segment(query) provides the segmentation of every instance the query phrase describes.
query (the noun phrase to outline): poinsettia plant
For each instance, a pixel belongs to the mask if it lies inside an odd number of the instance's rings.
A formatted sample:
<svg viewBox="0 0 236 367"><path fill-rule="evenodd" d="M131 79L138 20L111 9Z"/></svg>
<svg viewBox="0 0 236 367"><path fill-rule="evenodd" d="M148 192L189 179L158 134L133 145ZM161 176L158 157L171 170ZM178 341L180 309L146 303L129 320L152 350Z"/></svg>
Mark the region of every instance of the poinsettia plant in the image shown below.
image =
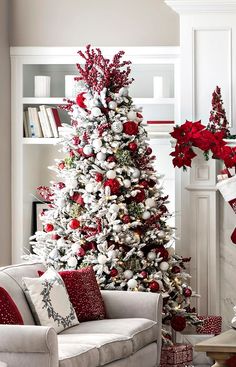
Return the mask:
<svg viewBox="0 0 236 367"><path fill-rule="evenodd" d="M173 162L174 166L179 168L183 167L184 170L191 166L192 159L197 155L194 151L194 147L198 148L203 151L205 157L207 160L209 156L209 152L212 152L212 156L213 158L222 160L227 168L231 168L236 166L236 147L228 147L225 139L232 137L230 134L229 127L222 101L219 87L216 88L212 96L212 108L208 125L204 126L200 121L193 122L187 121L182 125L174 127L173 132L169 133L176 141L175 150L170 155L174 157Z"/></svg>

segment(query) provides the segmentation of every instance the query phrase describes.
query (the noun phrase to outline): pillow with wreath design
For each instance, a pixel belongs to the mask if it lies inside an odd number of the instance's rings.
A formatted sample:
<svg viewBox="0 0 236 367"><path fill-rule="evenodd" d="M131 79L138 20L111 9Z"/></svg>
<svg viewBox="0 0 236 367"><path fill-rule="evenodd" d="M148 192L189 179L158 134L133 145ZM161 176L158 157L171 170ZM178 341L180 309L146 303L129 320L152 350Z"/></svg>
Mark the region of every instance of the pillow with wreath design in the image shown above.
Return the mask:
<svg viewBox="0 0 236 367"><path fill-rule="evenodd" d="M49 268L41 278L32 278L24 277L22 279L24 291L37 324L44 326L50 326L54 327L57 333L58 333L68 328L79 324L75 311L71 303L64 283L61 277L53 268Z"/></svg>

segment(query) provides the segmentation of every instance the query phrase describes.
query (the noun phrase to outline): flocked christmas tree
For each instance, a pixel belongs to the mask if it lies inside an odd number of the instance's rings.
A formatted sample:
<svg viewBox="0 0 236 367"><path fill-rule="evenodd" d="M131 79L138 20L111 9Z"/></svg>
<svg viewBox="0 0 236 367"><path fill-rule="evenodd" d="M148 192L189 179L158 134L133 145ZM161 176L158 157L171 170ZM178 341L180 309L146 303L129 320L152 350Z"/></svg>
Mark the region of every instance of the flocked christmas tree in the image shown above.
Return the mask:
<svg viewBox="0 0 236 367"><path fill-rule="evenodd" d="M164 298L163 315L163 323L172 325L175 330L183 330L187 322L193 324L199 321L190 308L191 288L188 284L190 276L185 270L184 263L189 260L175 254L173 246L173 229L166 223L170 215L166 206L168 197L163 195L160 185L160 176L154 171L152 150L147 142L147 136L140 111L134 105L128 91L128 86L132 81L129 77L130 71L129 62L120 60L124 52L117 53L111 61L105 59L99 49L92 49L88 46L85 53L78 52L85 61L84 66L78 65L78 94L75 101L69 101L65 108L71 117L71 125L64 128L62 146L66 155L65 159L56 161L56 166L52 168L58 176L58 182L53 182L50 188L40 186L39 191L45 200L50 201L49 210L41 215L45 230L37 232L32 238L33 257L37 256L47 264L59 269L76 269L89 265L93 266L99 284L102 289L110 289L161 292Z"/></svg>
<svg viewBox="0 0 236 367"><path fill-rule="evenodd" d="M229 125L224 107L223 106L223 100L221 94L221 88L217 85L212 95L212 109L210 112L209 122L207 126L207 129L211 131L212 133L221 132L223 131L225 134L225 138L230 136Z"/></svg>

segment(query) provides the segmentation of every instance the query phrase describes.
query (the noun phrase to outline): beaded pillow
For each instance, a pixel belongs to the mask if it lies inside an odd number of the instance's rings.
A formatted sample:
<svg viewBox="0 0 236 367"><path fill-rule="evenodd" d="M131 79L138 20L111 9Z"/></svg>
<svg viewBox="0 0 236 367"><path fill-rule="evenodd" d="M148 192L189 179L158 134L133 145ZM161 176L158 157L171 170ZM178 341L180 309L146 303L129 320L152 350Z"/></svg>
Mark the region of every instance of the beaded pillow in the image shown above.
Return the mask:
<svg viewBox="0 0 236 367"><path fill-rule="evenodd" d="M25 293L35 319L36 323L43 326L52 326L56 330L57 334L65 329L76 325L79 323L74 309L71 303L64 283L60 275L55 270L50 268L46 271L42 277L38 278L28 278L24 277L22 280Z"/></svg>
<svg viewBox="0 0 236 367"><path fill-rule="evenodd" d="M92 267L87 267L79 270L67 270L59 272L65 284L71 302L74 308L79 321L88 321L100 319L105 319L105 308L101 293L99 287L97 283L95 274ZM38 274L41 275L44 273L39 271Z"/></svg>
<svg viewBox="0 0 236 367"><path fill-rule="evenodd" d="M24 323L21 315L15 303L11 297L8 293L4 288L0 287L0 324L12 324L23 325Z"/></svg>

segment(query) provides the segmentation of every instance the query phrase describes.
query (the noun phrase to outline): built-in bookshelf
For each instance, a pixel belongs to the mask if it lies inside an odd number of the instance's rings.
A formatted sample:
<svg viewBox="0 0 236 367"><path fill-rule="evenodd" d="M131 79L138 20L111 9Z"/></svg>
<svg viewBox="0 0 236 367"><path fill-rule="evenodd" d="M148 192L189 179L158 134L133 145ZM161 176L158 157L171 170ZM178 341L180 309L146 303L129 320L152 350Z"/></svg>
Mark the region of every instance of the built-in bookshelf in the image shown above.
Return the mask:
<svg viewBox="0 0 236 367"><path fill-rule="evenodd" d="M45 106L46 109L52 110L57 109L60 123L69 123L69 117L65 111L57 108L65 103L65 75L77 75L76 63L84 61L76 54L79 48L35 47L11 47L12 78L12 246L13 262L20 262L24 248L29 248L29 237L32 231L32 202L38 200L36 188L41 185L48 185L50 181L54 179L52 171L48 170L48 166L52 165L59 156L57 143L60 141L60 137L45 137L43 133L41 137L36 134L31 138L24 130L24 112L40 110L40 106ZM159 166L167 171L168 164L165 160L171 161L168 156L170 148L168 133L179 120L180 113L179 108L179 47L128 47L122 48L125 52L125 58L132 60L132 77L136 80L130 88L130 93L136 105L143 108L144 121L148 121L146 126L154 152L158 154ZM34 79L35 75L50 76L50 97L34 97ZM166 181L167 190L173 190L173 174L167 172ZM121 48L101 48L109 58ZM156 150L159 145L159 152Z"/></svg>

